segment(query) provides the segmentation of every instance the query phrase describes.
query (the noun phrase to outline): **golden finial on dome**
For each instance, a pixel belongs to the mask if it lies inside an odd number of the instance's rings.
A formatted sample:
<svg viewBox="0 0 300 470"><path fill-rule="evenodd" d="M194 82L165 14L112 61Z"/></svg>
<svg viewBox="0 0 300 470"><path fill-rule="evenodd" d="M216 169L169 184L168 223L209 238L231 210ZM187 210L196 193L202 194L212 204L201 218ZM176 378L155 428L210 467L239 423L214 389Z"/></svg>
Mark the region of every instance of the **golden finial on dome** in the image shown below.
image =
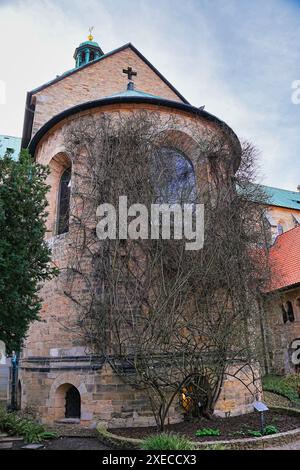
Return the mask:
<svg viewBox="0 0 300 470"><path fill-rule="evenodd" d="M94 37L93 38L92 32L94 29L93 25L92 27L89 28L90 35L89 33L88 39L89 41L93 41Z"/></svg>

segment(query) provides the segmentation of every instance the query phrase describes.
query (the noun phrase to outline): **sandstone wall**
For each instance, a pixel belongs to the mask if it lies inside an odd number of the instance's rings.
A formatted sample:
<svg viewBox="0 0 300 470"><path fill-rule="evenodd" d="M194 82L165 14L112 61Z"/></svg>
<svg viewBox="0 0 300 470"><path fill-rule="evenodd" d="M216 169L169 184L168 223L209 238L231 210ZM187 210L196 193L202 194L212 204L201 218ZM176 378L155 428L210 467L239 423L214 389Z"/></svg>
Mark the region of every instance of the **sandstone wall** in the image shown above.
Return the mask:
<svg viewBox="0 0 300 470"><path fill-rule="evenodd" d="M51 186L49 194L48 242L52 249L53 261L61 270L59 277L44 284L40 292L43 303L40 322L36 322L31 325L22 356L20 367L20 377L22 392L22 408L33 407L44 422L51 422L64 418L65 394L68 386L72 385L78 389L81 397L81 424L93 425L100 420L108 422L111 427L126 426L138 426L154 424L145 394L132 388L122 382L115 376L107 365L103 365L101 358L90 355L78 322L78 313L73 302L65 294L68 277L67 262L72 255L72 223L68 234L56 236L53 228L57 214L58 182L67 162L63 139L63 131L73 119L80 119L85 113L79 114L63 121L47 133L38 146L35 159L42 164L50 164L51 172L48 181ZM166 119L172 114L176 114L177 122L171 137L178 136L177 145L182 145L182 150L193 162L200 185L209 178L206 165L197 147L197 139L218 132L216 125L199 117L195 118L184 112L178 112L164 107L148 106L148 110L163 113ZM244 413L250 411L254 392L244 388L239 380L227 376L216 410L219 415ZM47 115L59 112L59 107L64 108L72 104L70 100L76 100L76 94L69 89L60 101L56 102L53 95L44 101L45 108L40 108L39 120L35 126L40 126ZM88 112L96 115L105 112L130 112L140 109L146 109L144 105L121 105L107 107ZM182 419L183 410L175 403L169 414L169 423ZM80 283L74 286L78 294L84 298L86 291ZM71 162L73 175L78 162ZM94 74L95 67L85 69ZM156 92L153 82L150 91ZM68 83L62 80L60 88ZM129 64L124 58L124 66ZM117 80L125 79L119 75ZM71 205L72 203L72 184L71 186ZM137 64L129 63L133 67Z"/></svg>
<svg viewBox="0 0 300 470"><path fill-rule="evenodd" d="M67 109L84 102L100 99L119 92L125 91L128 82L127 77L123 72L128 66L137 71L137 75L134 80L137 89L141 91L175 101L182 101L173 90L130 48L126 49L77 71L74 73L34 94L33 95L33 102L35 102L35 112L33 126L33 136L39 128L55 115Z"/></svg>
<svg viewBox="0 0 300 470"><path fill-rule="evenodd" d="M295 288L283 293L279 293L273 297L268 297L265 303L265 323L267 334L267 346L269 354L271 366L271 372L281 374L295 373L295 366L291 361L291 351L290 346L294 339L300 338L300 288ZM293 306L295 321L293 322L288 321L284 324L281 305L286 305L286 301L291 301Z"/></svg>

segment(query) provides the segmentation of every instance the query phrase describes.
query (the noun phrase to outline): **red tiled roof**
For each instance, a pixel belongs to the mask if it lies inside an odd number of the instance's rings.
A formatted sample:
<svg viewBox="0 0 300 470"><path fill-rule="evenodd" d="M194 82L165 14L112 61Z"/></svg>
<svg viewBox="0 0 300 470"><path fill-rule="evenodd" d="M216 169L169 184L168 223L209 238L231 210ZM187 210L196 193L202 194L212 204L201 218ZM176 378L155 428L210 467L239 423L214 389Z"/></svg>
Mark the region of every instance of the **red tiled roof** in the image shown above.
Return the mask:
<svg viewBox="0 0 300 470"><path fill-rule="evenodd" d="M297 284L300 284L300 226L299 226L278 236L274 244L270 250L270 262L272 275L272 279L270 285L267 290L269 292Z"/></svg>

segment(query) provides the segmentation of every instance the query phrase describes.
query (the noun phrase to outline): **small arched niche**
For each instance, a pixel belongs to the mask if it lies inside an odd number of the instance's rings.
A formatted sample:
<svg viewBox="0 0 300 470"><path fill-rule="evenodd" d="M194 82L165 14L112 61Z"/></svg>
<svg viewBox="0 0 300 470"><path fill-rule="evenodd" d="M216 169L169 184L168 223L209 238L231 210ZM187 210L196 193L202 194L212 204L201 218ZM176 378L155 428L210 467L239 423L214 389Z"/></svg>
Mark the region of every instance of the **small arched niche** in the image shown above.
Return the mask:
<svg viewBox="0 0 300 470"><path fill-rule="evenodd" d="M80 393L77 388L73 385L69 383L66 383L59 386L56 391L55 396L55 420L72 419L81 419L81 400Z"/></svg>

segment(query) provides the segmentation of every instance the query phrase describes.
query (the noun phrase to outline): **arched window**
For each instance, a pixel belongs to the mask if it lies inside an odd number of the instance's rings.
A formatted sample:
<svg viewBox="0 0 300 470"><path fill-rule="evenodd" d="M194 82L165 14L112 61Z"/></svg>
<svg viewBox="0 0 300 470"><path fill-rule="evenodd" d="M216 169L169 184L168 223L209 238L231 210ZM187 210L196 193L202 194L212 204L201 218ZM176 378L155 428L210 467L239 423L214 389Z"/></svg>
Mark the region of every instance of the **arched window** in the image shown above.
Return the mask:
<svg viewBox="0 0 300 470"><path fill-rule="evenodd" d="M290 322L294 322L295 320L293 307L292 302L288 301L287 304L287 313L288 319Z"/></svg>
<svg viewBox="0 0 300 470"><path fill-rule="evenodd" d="M193 166L189 159L181 152L175 149L163 147L155 155L153 172L156 197L158 203L174 204L177 203L195 203L196 199L196 179Z"/></svg>
<svg viewBox="0 0 300 470"><path fill-rule="evenodd" d="M70 192L71 172L71 168L67 168L63 173L60 180L59 191L58 206L57 229L57 234L59 235L68 232L69 228L70 203Z"/></svg>
<svg viewBox="0 0 300 470"><path fill-rule="evenodd" d="M287 323L288 319L287 311L286 310L283 304L281 307L282 313L282 315L283 323Z"/></svg>

